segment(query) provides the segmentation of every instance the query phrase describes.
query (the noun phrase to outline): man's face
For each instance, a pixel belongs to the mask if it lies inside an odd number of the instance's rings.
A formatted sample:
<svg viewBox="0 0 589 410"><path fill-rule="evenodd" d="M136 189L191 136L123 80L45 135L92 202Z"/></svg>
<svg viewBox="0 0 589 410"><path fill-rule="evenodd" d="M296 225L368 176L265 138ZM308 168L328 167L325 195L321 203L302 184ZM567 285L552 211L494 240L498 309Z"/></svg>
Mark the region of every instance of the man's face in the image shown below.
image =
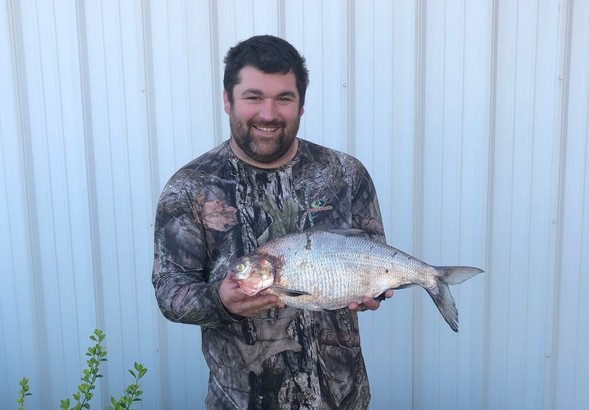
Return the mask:
<svg viewBox="0 0 589 410"><path fill-rule="evenodd" d="M275 164L280 165L290 159L289 155L299 128L300 118L303 113L303 107L299 108L300 99L294 74L290 72L286 74L267 74L253 67L246 66L240 72L240 82L233 88L233 103L230 103L226 90L224 94L224 103L225 111L230 117L230 125L232 137L242 155L255 162L262 164Z"/></svg>

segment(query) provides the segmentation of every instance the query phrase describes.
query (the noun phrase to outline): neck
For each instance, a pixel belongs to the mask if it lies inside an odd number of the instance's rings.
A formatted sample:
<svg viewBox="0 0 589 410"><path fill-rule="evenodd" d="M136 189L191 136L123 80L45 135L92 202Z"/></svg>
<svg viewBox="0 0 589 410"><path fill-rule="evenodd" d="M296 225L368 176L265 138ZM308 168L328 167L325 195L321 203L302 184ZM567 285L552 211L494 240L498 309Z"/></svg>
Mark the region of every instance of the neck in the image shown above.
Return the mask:
<svg viewBox="0 0 589 410"><path fill-rule="evenodd" d="M275 169L280 167L286 164L292 160L295 156L297 152L298 148L298 140L299 139L295 138L293 143L288 150L282 157L275 161L270 163L266 163L257 161L251 158L243 152L235 142L232 137L229 141L229 145L234 154L241 160L257 168L266 169Z"/></svg>

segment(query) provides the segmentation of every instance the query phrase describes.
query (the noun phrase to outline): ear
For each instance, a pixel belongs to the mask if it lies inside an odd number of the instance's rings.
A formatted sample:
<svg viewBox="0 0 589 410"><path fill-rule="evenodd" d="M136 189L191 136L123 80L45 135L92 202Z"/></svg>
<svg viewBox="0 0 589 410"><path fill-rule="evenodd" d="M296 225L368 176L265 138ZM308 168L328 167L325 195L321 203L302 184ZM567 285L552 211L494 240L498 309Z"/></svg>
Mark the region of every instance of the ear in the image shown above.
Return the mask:
<svg viewBox="0 0 589 410"><path fill-rule="evenodd" d="M299 117L303 115L304 113L304 106L302 107L300 107L300 112Z"/></svg>
<svg viewBox="0 0 589 410"><path fill-rule="evenodd" d="M225 112L229 115L231 111L231 104L228 97L227 90L224 90L223 93L224 108Z"/></svg>

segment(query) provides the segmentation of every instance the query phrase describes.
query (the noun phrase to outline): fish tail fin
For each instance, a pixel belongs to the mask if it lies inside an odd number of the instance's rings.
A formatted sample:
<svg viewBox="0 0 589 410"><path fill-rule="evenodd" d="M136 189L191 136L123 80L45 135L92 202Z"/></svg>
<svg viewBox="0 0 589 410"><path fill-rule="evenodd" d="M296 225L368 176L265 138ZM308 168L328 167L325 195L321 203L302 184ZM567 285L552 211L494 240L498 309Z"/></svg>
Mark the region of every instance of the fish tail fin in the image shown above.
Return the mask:
<svg viewBox="0 0 589 410"><path fill-rule="evenodd" d="M435 268L438 273L438 275L443 282L449 285L456 285L461 283L483 272L484 271L476 267L464 266L439 266Z"/></svg>
<svg viewBox="0 0 589 410"><path fill-rule="evenodd" d="M436 305L442 315L453 331L458 332L458 313L455 302L448 285L454 285L459 284L484 271L476 267L460 266L442 266L435 268L437 272L436 285L434 288L426 288L426 290Z"/></svg>
<svg viewBox="0 0 589 410"><path fill-rule="evenodd" d="M458 313L453 296L450 291L448 284L438 279L436 287L432 289L426 288L426 290L439 310L445 320L454 332L458 332Z"/></svg>

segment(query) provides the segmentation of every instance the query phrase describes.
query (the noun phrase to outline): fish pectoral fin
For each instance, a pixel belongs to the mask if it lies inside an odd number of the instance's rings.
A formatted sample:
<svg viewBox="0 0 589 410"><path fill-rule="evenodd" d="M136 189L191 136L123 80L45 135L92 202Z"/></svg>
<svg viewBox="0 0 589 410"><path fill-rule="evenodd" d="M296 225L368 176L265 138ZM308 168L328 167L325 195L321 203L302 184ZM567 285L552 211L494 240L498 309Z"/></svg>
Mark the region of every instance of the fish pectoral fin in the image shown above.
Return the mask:
<svg viewBox="0 0 589 410"><path fill-rule="evenodd" d="M277 286L273 286L272 289L277 293L283 294L287 296L295 297L307 295L310 295L310 293L293 289L289 289Z"/></svg>

